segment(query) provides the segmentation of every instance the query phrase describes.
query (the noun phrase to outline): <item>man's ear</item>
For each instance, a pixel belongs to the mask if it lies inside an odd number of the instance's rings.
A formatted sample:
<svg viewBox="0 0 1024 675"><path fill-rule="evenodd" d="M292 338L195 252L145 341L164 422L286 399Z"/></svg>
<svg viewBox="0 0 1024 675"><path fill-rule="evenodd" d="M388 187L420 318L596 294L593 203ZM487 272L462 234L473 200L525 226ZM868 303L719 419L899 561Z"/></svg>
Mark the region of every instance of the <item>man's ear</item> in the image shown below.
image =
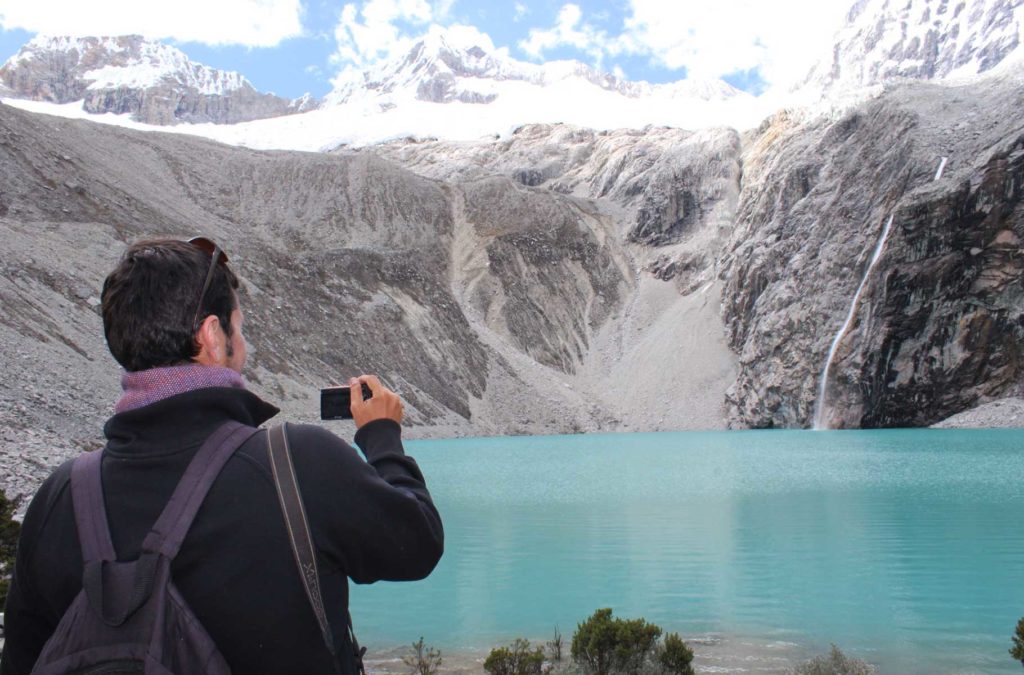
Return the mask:
<svg viewBox="0 0 1024 675"><path fill-rule="evenodd" d="M196 334L196 339L200 349L194 360L202 365L221 365L226 358L226 336L220 326L219 319L214 315L209 315L202 321Z"/></svg>

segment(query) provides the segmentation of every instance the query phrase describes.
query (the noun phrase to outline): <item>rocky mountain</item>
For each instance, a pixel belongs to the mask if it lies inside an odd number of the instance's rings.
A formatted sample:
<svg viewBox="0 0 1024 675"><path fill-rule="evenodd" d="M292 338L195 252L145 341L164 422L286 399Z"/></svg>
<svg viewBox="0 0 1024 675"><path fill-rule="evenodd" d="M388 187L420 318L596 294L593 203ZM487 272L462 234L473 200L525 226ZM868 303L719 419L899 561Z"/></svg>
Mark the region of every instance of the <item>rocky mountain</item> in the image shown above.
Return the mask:
<svg viewBox="0 0 1024 675"><path fill-rule="evenodd" d="M836 37L833 53L813 68L803 86L824 98L837 99L897 78L925 80L972 78L990 71L1010 57L1015 61L1024 19L1023 0L858 0L849 11L846 23Z"/></svg>
<svg viewBox="0 0 1024 675"><path fill-rule="evenodd" d="M0 392L0 451L7 494L28 492L46 468L81 448L95 445L118 390L118 370L105 350L97 307L100 284L126 241L155 234L189 235L200 231L224 243L244 281L246 332L253 349L248 377L255 388L283 406L293 419L315 419L318 388L360 371L377 371L405 397L410 426L422 434L498 433L605 428L615 423L613 414L574 389L570 371L583 363L593 334L608 324L637 284L628 255L613 231L613 221L585 200L529 188L503 177L445 183L418 176L370 154L259 153L178 135L144 133L35 115L0 105L0 229L9 242L0 255L0 357L8 383Z"/></svg>
<svg viewBox="0 0 1024 675"><path fill-rule="evenodd" d="M600 132L563 125L525 126L506 139L465 143L407 141L329 154L259 152L180 135L144 133L0 108L0 229L6 242L0 261L0 359L9 382L0 392L0 448L5 490L23 495L59 459L99 442L98 431L117 394L117 369L103 346L97 306L100 283L126 242L145 235L205 233L226 245L241 276L252 355L248 378L256 390L282 405L290 419L315 419L317 388L361 371L377 371L406 398L412 436L810 425L817 405L830 427L927 425L983 402L1024 393L1024 284L1022 278L1024 135L1021 77L1010 74L965 86L905 83L841 116L805 122L783 112L745 135L726 128L689 132L668 128ZM825 386L820 385L832 344L836 344Z"/></svg>
<svg viewBox="0 0 1024 675"><path fill-rule="evenodd" d="M7 384L0 391L0 463L11 469L0 484L10 494L25 494L62 458L99 443L99 430L118 393L118 372L103 343L97 307L100 284L126 243L143 236L205 234L223 243L242 279L252 386L296 420L316 419L318 388L362 371L377 372L404 396L411 436L757 427L878 427L928 425L981 404L1024 395L1024 116L1024 76L1006 66L1017 52L1007 52L998 66L967 82L887 80L877 96L828 111L786 110L743 132L727 125L687 131L674 124L605 129L555 122L518 125L502 134L463 140L410 138L316 153L253 150L180 134L155 134L29 113L0 104L0 330L0 359ZM489 51L434 35L438 44L414 47L408 67L368 81L377 85L302 117L304 127L337 125L338 109L376 110L380 119L432 110L500 110L510 91L552 94L538 65L531 80ZM576 73L566 81L607 101L633 101L629 92ZM947 8L946 17L971 17L967 6ZM250 123L285 127L299 116ZM247 125L221 127L244 141ZM498 94L488 104L467 94Z"/></svg>
<svg viewBox="0 0 1024 675"><path fill-rule="evenodd" d="M83 109L90 113L131 114L137 121L158 125L209 122L227 124L302 112L316 108L317 103L308 96L291 101L269 94L259 93L241 74L213 69L190 61L179 49L137 36L75 38L36 36L0 68L0 80L12 96L56 103L82 102Z"/></svg>
<svg viewBox="0 0 1024 675"><path fill-rule="evenodd" d="M1024 384L1020 358L1024 335L1024 300L1020 264L1024 231L1018 184L1024 161L1024 120L1016 111L1021 102L1020 76L1010 75L968 85L904 84L837 117L805 118L781 112L744 136L727 129L690 133L667 129L606 133L524 126L509 139L475 144L403 141L366 149L427 176L453 181L498 174L525 184L604 203L618 220L620 236L633 254L640 279L668 280L684 298L721 287L721 317L728 342L739 361L726 395L729 424L740 427L808 427L820 408L822 424L831 427L922 426L974 405L1019 391ZM672 378L700 379L710 395L723 381L703 381L705 370L692 366L672 371ZM645 344L646 358L662 367L677 357ZM692 404L693 396L681 396L668 417ZM656 386L679 392L654 375ZM885 241L878 244L887 223L891 229ZM679 324L680 337L693 328ZM878 248L878 264L868 264Z"/></svg>

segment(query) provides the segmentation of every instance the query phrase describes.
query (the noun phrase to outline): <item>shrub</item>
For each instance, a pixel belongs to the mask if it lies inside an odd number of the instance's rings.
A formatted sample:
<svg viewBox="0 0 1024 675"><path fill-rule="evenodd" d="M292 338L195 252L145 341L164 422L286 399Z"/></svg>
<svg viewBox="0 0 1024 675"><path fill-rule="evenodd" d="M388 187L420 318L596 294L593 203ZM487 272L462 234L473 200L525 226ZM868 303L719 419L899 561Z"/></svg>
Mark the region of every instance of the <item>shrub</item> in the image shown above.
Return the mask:
<svg viewBox="0 0 1024 675"><path fill-rule="evenodd" d="M421 636L418 642L412 643L412 653L403 657L403 662L412 669L410 672L414 675L436 675L442 663L441 651L424 644L424 638Z"/></svg>
<svg viewBox="0 0 1024 675"><path fill-rule="evenodd" d="M20 524L12 519L15 506L13 502L9 501L4 493L0 490L0 612L6 604L6 600L16 555L17 546L20 530Z"/></svg>
<svg viewBox="0 0 1024 675"><path fill-rule="evenodd" d="M516 639L510 647L504 647L493 649L484 662L484 670L491 675L541 675L544 661L543 648L539 647L531 651L529 640Z"/></svg>
<svg viewBox="0 0 1024 675"><path fill-rule="evenodd" d="M598 675L608 675L613 672L636 674L641 672L649 654L656 644L662 632L661 628L642 619L629 620L613 619L611 608L598 609L585 623L579 624L572 640L571 650L572 658L588 672Z"/></svg>
<svg viewBox="0 0 1024 675"><path fill-rule="evenodd" d="M872 675L875 671L873 667L862 660L846 656L837 646L833 644L828 655L818 656L797 666L793 671L793 675Z"/></svg>
<svg viewBox="0 0 1024 675"><path fill-rule="evenodd" d="M607 675L612 665L612 658L616 645L616 630L611 618L612 612L611 608L599 609L588 619L577 627L572 639L571 650L572 659L591 672L600 675Z"/></svg>
<svg viewBox="0 0 1024 675"><path fill-rule="evenodd" d="M670 675L695 675L691 664L694 656L693 652L677 633L669 633L665 637L663 646L659 649L657 659L664 672Z"/></svg>
<svg viewBox="0 0 1024 675"><path fill-rule="evenodd" d="M1023 667L1024 665L1024 618L1021 618L1017 625L1015 635L1011 638L1014 646L1010 651L1011 656L1015 659L1020 661Z"/></svg>
<svg viewBox="0 0 1024 675"><path fill-rule="evenodd" d="M554 631L553 639L547 642L548 651L551 662L560 662L562 658L563 642L563 637L556 624Z"/></svg>

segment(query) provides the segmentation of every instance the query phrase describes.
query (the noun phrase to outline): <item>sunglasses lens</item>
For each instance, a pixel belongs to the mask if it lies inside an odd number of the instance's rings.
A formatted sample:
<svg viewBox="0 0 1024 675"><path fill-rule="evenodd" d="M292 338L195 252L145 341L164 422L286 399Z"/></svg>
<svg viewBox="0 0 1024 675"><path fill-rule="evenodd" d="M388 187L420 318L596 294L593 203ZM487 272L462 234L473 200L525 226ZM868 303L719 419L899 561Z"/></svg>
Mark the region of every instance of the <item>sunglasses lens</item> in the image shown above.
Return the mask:
<svg viewBox="0 0 1024 675"><path fill-rule="evenodd" d="M208 254L212 256L214 252L219 250L218 263L223 264L228 263L228 258L225 252L217 246L217 244L210 239L203 237L195 237L188 240L188 243L198 248Z"/></svg>

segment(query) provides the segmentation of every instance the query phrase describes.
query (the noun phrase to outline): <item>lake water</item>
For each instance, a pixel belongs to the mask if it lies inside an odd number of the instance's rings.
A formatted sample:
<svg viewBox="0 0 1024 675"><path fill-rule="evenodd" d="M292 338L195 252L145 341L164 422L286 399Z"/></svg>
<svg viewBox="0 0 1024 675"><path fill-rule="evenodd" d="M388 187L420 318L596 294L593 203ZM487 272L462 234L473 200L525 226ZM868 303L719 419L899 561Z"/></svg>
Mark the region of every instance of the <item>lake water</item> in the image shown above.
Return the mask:
<svg viewBox="0 0 1024 675"><path fill-rule="evenodd" d="M380 652L422 637L448 654L480 654L517 636L548 640L557 624L568 642L577 624L599 607L612 607L618 617L648 619L697 643L698 662L708 667L721 658L726 670L769 671L828 648L830 642L879 666L883 673L1021 673L1007 652L1017 620L1024 615L1024 431L890 430L827 432L797 431L703 432L469 439L408 442L408 451L418 459L445 522L447 552L428 581L353 587L353 614L359 639Z"/></svg>

